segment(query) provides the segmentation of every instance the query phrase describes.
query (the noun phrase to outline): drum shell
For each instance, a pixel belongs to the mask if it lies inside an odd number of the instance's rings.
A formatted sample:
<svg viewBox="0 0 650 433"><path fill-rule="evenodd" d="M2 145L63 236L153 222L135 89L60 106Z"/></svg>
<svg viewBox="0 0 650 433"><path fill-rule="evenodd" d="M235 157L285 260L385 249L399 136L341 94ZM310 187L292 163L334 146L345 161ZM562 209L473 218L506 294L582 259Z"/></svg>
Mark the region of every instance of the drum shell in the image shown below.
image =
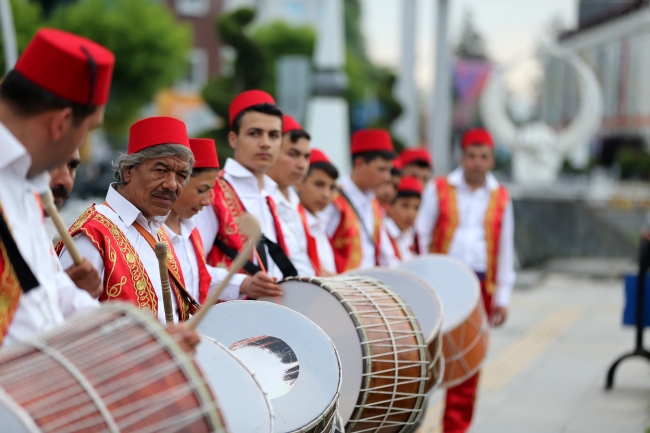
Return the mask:
<svg viewBox="0 0 650 433"><path fill-rule="evenodd" d="M178 424L179 430L201 432L226 431L212 394L195 363L150 314L127 304L112 303L97 310L71 320L64 325L39 337L0 351L0 387L31 416L34 422L43 432L56 431L67 425L64 418L75 417L73 425L85 425L84 432L123 430L135 432L157 426L174 426L184 414L197 413L196 419Z"/></svg>
<svg viewBox="0 0 650 433"><path fill-rule="evenodd" d="M430 361L428 367L428 379L426 389L427 394L429 394L435 390L441 383L443 379L443 369L440 368L441 357L443 357L443 335L439 332L427 345L430 357Z"/></svg>
<svg viewBox="0 0 650 433"><path fill-rule="evenodd" d="M478 372L485 359L489 342L489 334L487 330L487 316L483 305L480 301L466 320L443 335L443 354L445 362L444 375L441 386L446 387L454 386L463 382Z"/></svg>

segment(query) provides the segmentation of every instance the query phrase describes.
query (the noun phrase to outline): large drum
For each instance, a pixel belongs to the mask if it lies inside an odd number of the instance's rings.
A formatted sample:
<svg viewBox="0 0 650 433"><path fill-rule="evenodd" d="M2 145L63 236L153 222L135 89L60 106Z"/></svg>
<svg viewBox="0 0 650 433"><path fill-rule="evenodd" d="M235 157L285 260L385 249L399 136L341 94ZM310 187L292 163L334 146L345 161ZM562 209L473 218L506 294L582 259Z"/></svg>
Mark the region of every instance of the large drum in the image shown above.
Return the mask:
<svg viewBox="0 0 650 433"><path fill-rule="evenodd" d="M428 352L424 338L414 315L406 303L391 289L377 280L368 277L340 276L333 278L293 278L280 283L285 296L279 299L281 304L302 313L319 325L331 338L340 354L343 373L340 402L340 414L348 432L367 431L387 433L406 431L421 415L423 407L427 382ZM261 298L269 302L277 302L272 298Z"/></svg>
<svg viewBox="0 0 650 433"><path fill-rule="evenodd" d="M0 351L0 411L15 408L13 420L29 427L26 416L43 432L224 432L225 428L211 392L199 370L191 359L151 314L126 304L110 303L99 309L74 319L55 330Z"/></svg>
<svg viewBox="0 0 650 433"><path fill-rule="evenodd" d="M228 347L254 374L269 395L275 416L274 429L275 433L298 432L330 433L336 425L338 401L341 378L341 368L337 351L329 338L318 326L302 315L287 308L263 302L247 301L233 301L214 305L197 329L203 335L208 336Z"/></svg>
<svg viewBox="0 0 650 433"><path fill-rule="evenodd" d="M220 408L226 424L231 432L252 433L271 433L273 429L273 411L270 399L253 372L231 351L223 345L208 337L202 335L201 342L197 349L196 361L220 403Z"/></svg>
<svg viewBox="0 0 650 433"><path fill-rule="evenodd" d="M353 275L366 276L377 279L398 293L409 306L415 315L417 319L428 347L430 355L429 372L429 378L427 390L430 394L441 381L443 376L444 362L441 358L442 354L442 337L441 333L443 313L442 304L433 287L422 278L408 271L402 269L377 267L368 269L350 271L345 275Z"/></svg>
<svg viewBox="0 0 650 433"><path fill-rule="evenodd" d="M449 387L461 383L476 373L480 368L485 358L489 340L487 319L483 303L481 299L480 283L475 273L463 263L449 256L432 254L415 258L400 265L401 268L408 270L420 276L431 284L435 288L443 303L445 312L442 325L443 341L443 354L445 362L444 375L442 386Z"/></svg>

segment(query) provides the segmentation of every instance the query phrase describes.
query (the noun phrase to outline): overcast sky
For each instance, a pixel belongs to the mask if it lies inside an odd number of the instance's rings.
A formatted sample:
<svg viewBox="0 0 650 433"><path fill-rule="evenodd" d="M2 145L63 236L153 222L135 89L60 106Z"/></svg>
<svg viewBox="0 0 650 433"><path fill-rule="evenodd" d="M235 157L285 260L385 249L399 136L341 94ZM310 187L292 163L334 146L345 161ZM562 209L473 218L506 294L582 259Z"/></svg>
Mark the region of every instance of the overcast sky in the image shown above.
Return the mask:
<svg viewBox="0 0 650 433"><path fill-rule="evenodd" d="M551 21L556 17L562 20L567 28L575 28L577 21L578 0L450 0L449 36L452 43L458 40L464 13L472 12L477 29L486 39L489 56L497 61L503 62L520 53L531 53L537 42L545 33ZM363 9L363 29L369 56L378 63L395 67L399 60L399 50L401 26L401 8L402 0L361 0ZM416 73L419 86L424 90L429 90L433 79L432 66L434 33L432 25L435 19L434 5L438 0L417 0L417 24ZM518 68L513 77L513 85L524 92L534 73L534 65Z"/></svg>

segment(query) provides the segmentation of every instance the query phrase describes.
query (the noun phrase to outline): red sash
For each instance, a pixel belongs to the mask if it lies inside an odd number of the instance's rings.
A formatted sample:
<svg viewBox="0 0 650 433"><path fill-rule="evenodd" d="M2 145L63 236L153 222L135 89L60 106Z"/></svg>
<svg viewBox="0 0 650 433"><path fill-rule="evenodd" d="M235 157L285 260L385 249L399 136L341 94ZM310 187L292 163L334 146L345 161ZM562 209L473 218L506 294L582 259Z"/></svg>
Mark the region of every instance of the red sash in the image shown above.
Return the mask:
<svg viewBox="0 0 650 433"><path fill-rule="evenodd" d="M237 251L241 251L245 242L248 240L239 231L238 223L240 218L247 211L233 188L223 177L223 171L215 182L215 187L212 192L212 206L219 223L219 229L216 236L229 247ZM278 243L284 251L288 254L288 250L286 246L275 204L269 195L267 201L274 223ZM207 263L212 266L224 265L229 267L231 263L231 259L220 249L213 245L207 257Z"/></svg>
<svg viewBox="0 0 650 433"><path fill-rule="evenodd" d="M488 206L485 216L485 227L487 251L487 265L485 283L487 292L492 294L496 287L496 280L498 265L498 255L502 225L506 207L509 200L509 195L507 189L501 185L491 193ZM446 177L434 178L437 192L439 210L437 220L434 227L432 241L429 247L429 252L447 254L454 234L459 222L456 193L456 188L449 184Z"/></svg>
<svg viewBox="0 0 650 433"><path fill-rule="evenodd" d="M395 239L389 234L389 238L390 240L396 256L398 259L398 260L402 261L402 259L400 251L397 243Z"/></svg>
<svg viewBox="0 0 650 433"><path fill-rule="evenodd" d="M194 228L189 237L195 253L199 272L199 303L203 304L207 297L211 283L212 278L207 269L202 240L199 232L197 228Z"/></svg>
<svg viewBox="0 0 650 433"><path fill-rule="evenodd" d="M313 267L315 272L315 276L321 276L321 271L320 260L318 254L316 241L310 232L306 214L306 211L303 206L299 204L298 207L298 212L301 218L302 223L305 231L307 244L307 252L311 263Z"/></svg>
<svg viewBox="0 0 650 433"><path fill-rule="evenodd" d="M12 321L19 304L20 298L22 294L22 289L2 241L0 239L0 347ZM2 209L0 205L0 213Z"/></svg>
<svg viewBox="0 0 650 433"><path fill-rule="evenodd" d="M338 210L340 214L340 220L339 224L330 240L334 254L337 272L342 273L349 270L358 269L361 264L363 253L361 242L361 237L362 223L352 205L343 194L336 193L332 202ZM380 248L380 233L382 221L382 216L381 207L378 201L373 201L374 222L372 235L375 246L375 264L379 266Z"/></svg>

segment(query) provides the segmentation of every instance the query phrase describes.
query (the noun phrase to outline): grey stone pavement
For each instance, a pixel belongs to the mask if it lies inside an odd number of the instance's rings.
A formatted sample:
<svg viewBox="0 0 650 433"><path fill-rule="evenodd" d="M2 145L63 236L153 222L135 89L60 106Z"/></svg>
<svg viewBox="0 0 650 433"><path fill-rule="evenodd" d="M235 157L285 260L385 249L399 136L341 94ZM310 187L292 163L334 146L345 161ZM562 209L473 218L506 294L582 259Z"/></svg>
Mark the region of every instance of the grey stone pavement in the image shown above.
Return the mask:
<svg viewBox="0 0 650 433"><path fill-rule="evenodd" d="M520 275L522 284L514 292L508 322L503 328L492 330L490 352L484 366L472 433L645 433L650 424L650 363L636 359L626 360L617 370L614 390L604 392L605 375L610 364L619 355L633 348L634 330L621 325L623 298L622 280L617 274L626 267L618 263L609 267L616 270L608 274L601 269L608 264L599 262L581 263L575 267L580 272L571 272L571 266L556 266L545 272L530 272ZM418 433L437 433L441 431L440 421L443 391L436 391L429 403L429 409ZM650 346L650 333L646 332L646 347ZM590 266L598 268L598 272L587 272Z"/></svg>

